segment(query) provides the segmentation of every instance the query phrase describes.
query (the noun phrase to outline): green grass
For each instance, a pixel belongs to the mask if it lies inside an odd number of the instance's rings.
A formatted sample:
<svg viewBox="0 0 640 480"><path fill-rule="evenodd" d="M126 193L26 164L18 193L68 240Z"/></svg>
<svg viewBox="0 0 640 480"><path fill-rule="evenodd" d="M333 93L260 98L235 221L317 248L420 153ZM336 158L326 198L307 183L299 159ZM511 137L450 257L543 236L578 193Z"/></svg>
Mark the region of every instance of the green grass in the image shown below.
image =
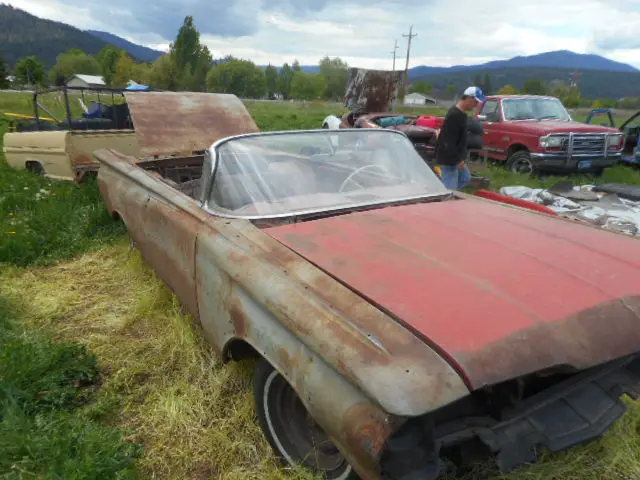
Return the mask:
<svg viewBox="0 0 640 480"><path fill-rule="evenodd" d="M75 479L98 478L136 478L135 458L141 453L139 444L122 441L122 432L95 421L82 407L93 400L101 382L101 376L96 357L88 352L84 344L55 342L44 332L24 327L17 308L0 294L0 478L17 478Z"/></svg>
<svg viewBox="0 0 640 480"><path fill-rule="evenodd" d="M183 314L176 299L135 251L129 251L124 227L110 219L94 182L81 185L45 179L10 169L0 157L0 478L90 478L225 479L308 479L303 473L278 467L256 421L251 389L251 364L222 365L191 317ZM630 412L598 442L558 455L544 455L541 463L502 477L484 469L491 478L518 479L596 480L640 477L640 406L629 400ZM245 102L260 128L264 131L317 128L328 114L344 113L342 105L320 102ZM479 172L491 177L491 190L507 185L549 187L562 177L534 178L513 174L498 165ZM606 170L602 178L571 177L576 183L616 182L640 185L640 171L618 167ZM27 95L0 93L0 111L30 114L30 100ZM409 107L399 111L443 114L442 110ZM0 137L8 123L0 115ZM59 114L62 103L51 106ZM466 478L478 478L480 471Z"/></svg>

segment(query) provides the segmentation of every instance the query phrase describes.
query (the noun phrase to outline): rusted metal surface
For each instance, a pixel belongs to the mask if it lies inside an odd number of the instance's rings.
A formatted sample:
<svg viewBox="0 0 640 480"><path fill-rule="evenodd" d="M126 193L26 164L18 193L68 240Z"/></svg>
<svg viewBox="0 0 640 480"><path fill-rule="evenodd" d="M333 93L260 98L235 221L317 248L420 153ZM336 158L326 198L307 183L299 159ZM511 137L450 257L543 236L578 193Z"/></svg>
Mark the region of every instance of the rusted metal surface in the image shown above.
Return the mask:
<svg viewBox="0 0 640 480"><path fill-rule="evenodd" d="M386 441L409 416L419 416L466 396L470 391L452 365L462 370L475 388L560 363L573 363L578 369L640 349L640 263L635 240L480 201L464 200L389 208L278 227L259 229L248 221L218 218L203 211L196 201L140 167L134 158L103 150L98 151L100 189L109 208L122 216L142 254L200 322L207 340L223 355L236 342L249 345L270 362L293 387L315 420L322 426L363 479L379 479L378 462ZM160 164L166 173L171 169L169 160Z"/></svg>
<svg viewBox="0 0 640 480"><path fill-rule="evenodd" d="M140 147L140 156L168 155L174 153L186 153L206 149L218 139L229 136L260 131L242 102L235 95L192 92L125 92L124 95L128 104L135 131Z"/></svg>
<svg viewBox="0 0 640 480"><path fill-rule="evenodd" d="M196 202L142 170L134 160L103 149L95 154L101 163L98 175L103 196L110 209L121 215L140 250L162 279L169 284L200 321L207 339L219 353L225 352L229 344L241 339L270 361L295 389L316 421L324 428L364 479L378 479L377 460L386 439L406 415L418 415L467 395L468 390L456 372L419 338L335 280L247 221L216 218L203 211Z"/></svg>
<svg viewBox="0 0 640 480"><path fill-rule="evenodd" d="M603 231L596 231L543 216L526 217L514 210L472 201L452 201L437 203L403 206L333 217L309 222L265 229L268 233L393 315L442 351L476 388L552 366L567 363L581 369L640 350L640 314L635 306L640 295L640 260L636 240Z"/></svg>
<svg viewBox="0 0 640 480"><path fill-rule="evenodd" d="M345 95L345 99L352 99L359 105L363 105L365 111L370 112L381 112L390 110L393 99L396 98L398 91L398 86L402 76L402 72L394 72L378 70L372 70L352 68L349 73L349 77Z"/></svg>

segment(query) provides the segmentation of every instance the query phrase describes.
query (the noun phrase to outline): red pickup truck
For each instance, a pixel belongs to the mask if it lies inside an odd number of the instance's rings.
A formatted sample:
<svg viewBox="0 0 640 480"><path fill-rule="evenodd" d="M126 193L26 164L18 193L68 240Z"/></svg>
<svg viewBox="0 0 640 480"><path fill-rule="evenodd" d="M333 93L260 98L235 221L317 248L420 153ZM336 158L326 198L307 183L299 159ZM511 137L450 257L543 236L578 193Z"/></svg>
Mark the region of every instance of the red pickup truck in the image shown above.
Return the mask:
<svg viewBox="0 0 640 480"><path fill-rule="evenodd" d="M488 97L474 117L483 123L484 130L483 143L490 159L506 162L508 169L520 173L534 173L541 170L560 172L588 172L601 173L604 168L613 166L620 160L624 144L624 138L620 131L614 128L586 124L574 121L559 99L548 96L520 95L493 95Z"/></svg>

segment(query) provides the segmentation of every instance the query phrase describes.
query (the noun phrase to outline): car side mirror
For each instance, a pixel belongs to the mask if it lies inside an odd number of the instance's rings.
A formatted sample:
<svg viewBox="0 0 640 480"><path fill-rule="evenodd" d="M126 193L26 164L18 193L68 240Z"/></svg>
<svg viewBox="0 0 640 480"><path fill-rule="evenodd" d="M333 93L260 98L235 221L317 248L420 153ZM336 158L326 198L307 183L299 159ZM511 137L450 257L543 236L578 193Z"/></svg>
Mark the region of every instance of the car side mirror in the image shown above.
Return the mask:
<svg viewBox="0 0 640 480"><path fill-rule="evenodd" d="M483 114L478 114L477 119L480 121L487 121L487 115Z"/></svg>

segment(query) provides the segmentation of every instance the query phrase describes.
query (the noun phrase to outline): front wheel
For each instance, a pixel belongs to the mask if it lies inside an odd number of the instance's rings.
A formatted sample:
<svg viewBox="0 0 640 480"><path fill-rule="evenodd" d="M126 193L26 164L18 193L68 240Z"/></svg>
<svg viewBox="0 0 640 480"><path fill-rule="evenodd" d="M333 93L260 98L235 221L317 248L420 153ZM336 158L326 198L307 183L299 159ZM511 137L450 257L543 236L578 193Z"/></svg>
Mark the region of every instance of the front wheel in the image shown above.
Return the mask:
<svg viewBox="0 0 640 480"><path fill-rule="evenodd" d="M291 386L265 359L261 359L255 373L254 382L254 394L258 419L268 441L280 461L291 466L300 466L308 468L316 475L320 475L329 480L354 480L359 478L351 466L320 426L312 418Z"/></svg>
<svg viewBox="0 0 640 480"><path fill-rule="evenodd" d="M534 175L536 172L536 170L530 155L528 151L521 150L514 153L507 159L507 166L511 172L516 173L528 175Z"/></svg>

